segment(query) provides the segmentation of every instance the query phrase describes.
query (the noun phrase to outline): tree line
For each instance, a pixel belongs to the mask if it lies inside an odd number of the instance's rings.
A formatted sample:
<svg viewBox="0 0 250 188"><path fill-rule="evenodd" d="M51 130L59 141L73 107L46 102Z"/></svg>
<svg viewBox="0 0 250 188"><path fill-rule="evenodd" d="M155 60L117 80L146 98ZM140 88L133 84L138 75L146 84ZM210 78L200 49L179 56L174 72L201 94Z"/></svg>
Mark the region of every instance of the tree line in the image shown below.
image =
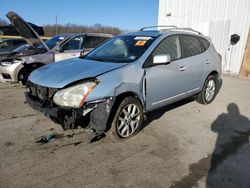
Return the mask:
<svg viewBox="0 0 250 188"><path fill-rule="evenodd" d="M101 24L95 24L92 26L88 26L73 24L68 23L63 25L61 24L55 25L57 24L50 25L46 25L42 26L44 30L45 34L45 36L54 36L59 34L68 33L82 33L86 32L101 33L106 33L116 35L122 32L122 30L116 27L109 26L105 26ZM3 19L0 18L0 26L4 26L9 25L9 23Z"/></svg>
<svg viewBox="0 0 250 188"><path fill-rule="evenodd" d="M43 28L45 32L45 36L54 36L58 34L69 33L82 33L86 32L101 33L107 33L116 35L122 32L122 30L116 27L106 26L99 24L95 24L92 26L86 26L74 24L68 24L62 25L60 24L56 26L55 24L53 25L44 25Z"/></svg>

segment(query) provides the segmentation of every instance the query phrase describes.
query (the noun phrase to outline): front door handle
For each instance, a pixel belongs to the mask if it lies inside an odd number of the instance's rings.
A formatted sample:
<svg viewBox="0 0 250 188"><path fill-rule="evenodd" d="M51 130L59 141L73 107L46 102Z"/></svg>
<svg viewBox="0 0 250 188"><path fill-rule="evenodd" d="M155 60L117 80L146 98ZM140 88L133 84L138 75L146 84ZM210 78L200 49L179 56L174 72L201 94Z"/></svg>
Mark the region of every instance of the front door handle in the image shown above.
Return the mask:
<svg viewBox="0 0 250 188"><path fill-rule="evenodd" d="M76 56L76 54L74 53L72 53L71 56Z"/></svg>
<svg viewBox="0 0 250 188"><path fill-rule="evenodd" d="M178 69L181 71L185 71L187 68L188 67L182 66Z"/></svg>
<svg viewBox="0 0 250 188"><path fill-rule="evenodd" d="M206 64L210 64L211 61L208 59L206 60Z"/></svg>

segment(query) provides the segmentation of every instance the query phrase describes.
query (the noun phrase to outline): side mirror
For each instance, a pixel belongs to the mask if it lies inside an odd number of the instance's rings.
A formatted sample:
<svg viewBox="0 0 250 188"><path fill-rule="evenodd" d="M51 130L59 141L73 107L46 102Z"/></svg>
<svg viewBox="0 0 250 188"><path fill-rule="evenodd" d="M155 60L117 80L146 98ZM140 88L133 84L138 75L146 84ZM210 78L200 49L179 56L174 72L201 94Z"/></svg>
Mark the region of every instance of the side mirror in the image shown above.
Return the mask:
<svg viewBox="0 0 250 188"><path fill-rule="evenodd" d="M162 54L164 55L158 55L154 56L153 60L153 64L166 64L170 63L171 59L170 61L170 55L166 54Z"/></svg>
<svg viewBox="0 0 250 188"><path fill-rule="evenodd" d="M82 50L80 53L80 56L83 57L89 53L89 50L84 50L86 49Z"/></svg>
<svg viewBox="0 0 250 188"><path fill-rule="evenodd" d="M62 47L63 46L58 45L57 47L56 45L56 51L61 52L63 52L64 51Z"/></svg>

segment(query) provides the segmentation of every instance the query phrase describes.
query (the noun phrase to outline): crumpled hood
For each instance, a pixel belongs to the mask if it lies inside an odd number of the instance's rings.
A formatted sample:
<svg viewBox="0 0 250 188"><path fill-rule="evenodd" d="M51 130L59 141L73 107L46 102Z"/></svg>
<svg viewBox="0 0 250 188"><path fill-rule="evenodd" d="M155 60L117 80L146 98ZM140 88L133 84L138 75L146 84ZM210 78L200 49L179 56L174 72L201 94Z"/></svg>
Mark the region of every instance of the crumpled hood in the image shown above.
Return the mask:
<svg viewBox="0 0 250 188"><path fill-rule="evenodd" d="M126 63L120 63L102 62L90 60L86 60L79 58L76 58L68 60L50 64L42 67L32 72L30 76L29 77L29 81L33 82L32 83L47 87L54 88L62 88L71 83L80 80L88 78L95 77L102 74L126 65Z"/></svg>

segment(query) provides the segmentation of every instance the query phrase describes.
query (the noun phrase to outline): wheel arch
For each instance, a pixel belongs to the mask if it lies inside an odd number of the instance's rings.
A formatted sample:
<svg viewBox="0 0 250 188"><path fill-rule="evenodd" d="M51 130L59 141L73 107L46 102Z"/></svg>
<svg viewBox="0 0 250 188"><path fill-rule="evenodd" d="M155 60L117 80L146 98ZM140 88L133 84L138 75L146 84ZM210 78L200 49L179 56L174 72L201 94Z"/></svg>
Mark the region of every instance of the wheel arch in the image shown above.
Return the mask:
<svg viewBox="0 0 250 188"><path fill-rule="evenodd" d="M122 101L124 98L129 97L133 97L137 99L138 99L138 100L141 104L144 109L145 106L142 99L136 92L131 91L127 91L122 93L121 93L116 96L115 99L114 106L117 105L119 105Z"/></svg>
<svg viewBox="0 0 250 188"><path fill-rule="evenodd" d="M28 63L30 64L23 63L22 66L20 66L19 70L17 72L17 79L19 83L20 79L20 75L22 72L23 71L26 69L26 72L30 73L28 72L31 70L33 71L30 72L34 71L32 69L34 69L34 70L40 67L45 65L44 63L40 62L35 62L33 63Z"/></svg>
<svg viewBox="0 0 250 188"><path fill-rule="evenodd" d="M202 87L203 88L205 83L209 76L213 75L217 77L217 79L219 75L218 71L214 70L210 72L205 78L202 83L203 84Z"/></svg>
<svg viewBox="0 0 250 188"><path fill-rule="evenodd" d="M116 111L123 100L127 97L132 97L136 98L141 104L144 111L145 110L145 106L141 98L136 92L130 91L125 91L127 92L123 92L119 94L115 97L115 100L110 113L110 117L109 115L107 126L105 132L106 132L111 129L112 120L115 116Z"/></svg>

